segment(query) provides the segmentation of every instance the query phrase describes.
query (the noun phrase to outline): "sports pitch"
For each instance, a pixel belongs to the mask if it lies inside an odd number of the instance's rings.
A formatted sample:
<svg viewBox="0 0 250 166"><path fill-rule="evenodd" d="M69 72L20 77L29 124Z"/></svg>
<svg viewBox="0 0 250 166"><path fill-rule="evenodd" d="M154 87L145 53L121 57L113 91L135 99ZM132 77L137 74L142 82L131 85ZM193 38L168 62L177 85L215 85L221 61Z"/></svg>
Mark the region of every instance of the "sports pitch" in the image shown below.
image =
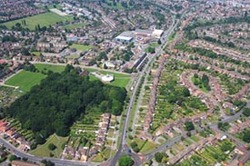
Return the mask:
<svg viewBox="0 0 250 166"><path fill-rule="evenodd" d="M38 25L40 25L41 29L43 26L49 27L48 26L56 24L58 22L70 21L73 20L73 17L69 16L61 16L55 13L51 12L47 12L47 13L35 15L35 16L28 17L12 21L10 21L2 24L4 25L9 29L10 29L15 25L18 23L19 23L25 28L29 28L31 30L35 30L35 27ZM22 20L24 20L26 21L26 25L21 24L22 22Z"/></svg>

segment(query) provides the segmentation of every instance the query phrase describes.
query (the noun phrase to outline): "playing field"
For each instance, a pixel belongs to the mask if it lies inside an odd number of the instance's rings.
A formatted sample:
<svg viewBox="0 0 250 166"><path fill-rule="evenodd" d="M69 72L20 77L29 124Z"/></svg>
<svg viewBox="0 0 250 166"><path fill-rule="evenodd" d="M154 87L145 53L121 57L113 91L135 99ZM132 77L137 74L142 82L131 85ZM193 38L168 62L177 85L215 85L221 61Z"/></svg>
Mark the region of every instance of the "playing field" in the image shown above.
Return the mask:
<svg viewBox="0 0 250 166"><path fill-rule="evenodd" d="M46 64L35 64L35 67L40 71L38 72L34 72L24 71L24 70L20 72L5 82L5 84L19 87L19 88L25 92L28 92L34 85L38 85L42 79L43 79L47 76L41 73L43 70L45 73L50 70L51 71L56 72L60 72L64 71L65 67L65 66L54 65Z"/></svg>
<svg viewBox="0 0 250 166"><path fill-rule="evenodd" d="M16 23L22 23L22 20L24 20L26 21L26 25L22 25L22 27L27 28L29 28L31 30L35 30L35 26L40 25L41 29L44 26L48 27L49 25L53 25L59 22L63 21L63 22L68 20L69 21L74 19L70 16L61 16L55 13L51 12L47 12L47 13L35 15L35 16L28 17L12 21L7 22L2 25L4 25L9 29L11 29L12 26L16 25Z"/></svg>
<svg viewBox="0 0 250 166"><path fill-rule="evenodd" d="M60 137L55 134L51 135L43 145L38 145L38 147L34 150L30 151L30 153L37 156L46 157L60 157L61 152L62 153L64 146L65 142L66 143L68 139L68 137ZM55 150L51 151L48 147L50 143L53 143L57 148ZM50 155L53 154L53 156Z"/></svg>
<svg viewBox="0 0 250 166"><path fill-rule="evenodd" d="M5 82L5 84L19 87L22 90L26 92L30 90L34 85L38 85L42 79L44 79L46 76L40 73L37 73L26 71L23 70Z"/></svg>
<svg viewBox="0 0 250 166"><path fill-rule="evenodd" d="M78 50L79 51L86 51L90 49L91 48L93 47L88 45L86 45L74 44L70 46L70 48L74 48Z"/></svg>
<svg viewBox="0 0 250 166"><path fill-rule="evenodd" d="M39 71L40 72L44 71L45 72L50 71L48 70L55 72L60 72L64 71L65 67L64 65L58 65L44 64L35 64L35 66Z"/></svg>

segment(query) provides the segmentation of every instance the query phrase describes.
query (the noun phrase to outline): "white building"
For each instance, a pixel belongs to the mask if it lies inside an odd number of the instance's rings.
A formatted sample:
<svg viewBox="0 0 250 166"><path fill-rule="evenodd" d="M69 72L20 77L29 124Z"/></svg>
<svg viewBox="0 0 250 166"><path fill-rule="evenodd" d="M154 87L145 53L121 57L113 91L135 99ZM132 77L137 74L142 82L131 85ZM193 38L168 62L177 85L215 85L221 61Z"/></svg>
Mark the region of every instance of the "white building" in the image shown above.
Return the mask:
<svg viewBox="0 0 250 166"><path fill-rule="evenodd" d="M112 75L107 74L103 76L102 76L101 80L104 82L110 82L114 80L114 76Z"/></svg>

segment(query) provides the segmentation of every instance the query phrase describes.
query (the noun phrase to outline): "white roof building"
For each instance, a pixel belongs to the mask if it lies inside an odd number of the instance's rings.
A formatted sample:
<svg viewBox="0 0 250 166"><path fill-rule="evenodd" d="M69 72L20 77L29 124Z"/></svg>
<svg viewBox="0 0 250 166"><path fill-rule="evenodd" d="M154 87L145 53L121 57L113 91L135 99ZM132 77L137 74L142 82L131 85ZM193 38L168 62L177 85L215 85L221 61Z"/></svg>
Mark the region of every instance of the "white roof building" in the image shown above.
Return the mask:
<svg viewBox="0 0 250 166"><path fill-rule="evenodd" d="M162 30L155 29L152 33L152 37L157 38L161 38L162 35L164 31Z"/></svg>
<svg viewBox="0 0 250 166"><path fill-rule="evenodd" d="M101 80L104 82L110 82L114 80L114 76L109 74L105 74L107 75L102 76Z"/></svg>

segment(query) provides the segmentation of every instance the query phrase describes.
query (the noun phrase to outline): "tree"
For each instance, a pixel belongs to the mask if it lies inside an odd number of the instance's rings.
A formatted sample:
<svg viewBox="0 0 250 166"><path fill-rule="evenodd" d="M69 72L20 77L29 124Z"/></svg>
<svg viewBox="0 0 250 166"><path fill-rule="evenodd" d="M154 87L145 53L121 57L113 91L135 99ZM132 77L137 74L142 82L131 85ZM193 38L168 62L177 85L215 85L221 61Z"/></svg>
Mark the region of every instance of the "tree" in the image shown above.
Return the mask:
<svg viewBox="0 0 250 166"><path fill-rule="evenodd" d="M50 143L48 146L49 150L53 151L54 150L57 148L53 143Z"/></svg>
<svg viewBox="0 0 250 166"><path fill-rule="evenodd" d="M218 128L223 131L227 131L228 130L230 126L228 122L222 123L224 122L219 122L218 124Z"/></svg>
<svg viewBox="0 0 250 166"><path fill-rule="evenodd" d="M221 149L223 152L230 151L233 149L233 146L231 142L226 140L224 140L221 145Z"/></svg>
<svg viewBox="0 0 250 166"><path fill-rule="evenodd" d="M148 47L148 52L152 54L155 53L155 48L151 47Z"/></svg>
<svg viewBox="0 0 250 166"><path fill-rule="evenodd" d="M243 111L243 115L246 115L244 116L249 117L250 115L250 108L244 108Z"/></svg>
<svg viewBox="0 0 250 166"><path fill-rule="evenodd" d="M125 155L123 156L119 159L119 166L133 166L134 165L134 161L132 160L130 156Z"/></svg>
<svg viewBox="0 0 250 166"><path fill-rule="evenodd" d="M193 123L190 121L186 121L188 122L185 122L184 126L185 124L185 130L187 131L191 131L195 129Z"/></svg>
<svg viewBox="0 0 250 166"><path fill-rule="evenodd" d="M42 163L46 166L53 166L56 165L52 162L48 160L42 160L41 163Z"/></svg>
<svg viewBox="0 0 250 166"><path fill-rule="evenodd" d="M17 156L13 155L12 154L9 158L10 161L16 160L17 158Z"/></svg>
<svg viewBox="0 0 250 166"><path fill-rule="evenodd" d="M165 154L161 152L157 152L155 155L155 161L158 161L156 162L161 163L163 158L165 155Z"/></svg>
<svg viewBox="0 0 250 166"><path fill-rule="evenodd" d="M250 130L245 130L243 133L243 138L242 136L243 141L248 142L246 143L250 143Z"/></svg>
<svg viewBox="0 0 250 166"><path fill-rule="evenodd" d="M125 88L116 87L103 84L100 80L90 81L88 76L79 76L79 71L71 66L67 66L64 72L58 73L48 72L48 76L41 81L40 85L35 86L28 92L23 95L4 110L4 115L13 117L21 122L23 128L33 131L35 138L35 144L43 144L50 135L55 133L60 136L66 136L70 133L70 128L77 119L81 116L84 118L87 113L94 110L97 113L112 113L116 115L122 114L124 102L127 96Z"/></svg>

